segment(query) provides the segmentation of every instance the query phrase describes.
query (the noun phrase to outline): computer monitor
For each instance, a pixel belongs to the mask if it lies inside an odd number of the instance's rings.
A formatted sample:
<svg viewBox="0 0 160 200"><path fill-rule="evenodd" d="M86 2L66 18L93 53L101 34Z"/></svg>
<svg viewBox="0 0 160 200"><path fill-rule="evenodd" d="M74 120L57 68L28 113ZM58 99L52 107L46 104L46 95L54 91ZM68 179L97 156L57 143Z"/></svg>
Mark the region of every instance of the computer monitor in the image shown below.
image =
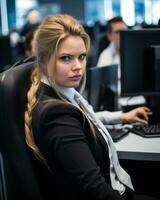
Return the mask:
<svg viewBox="0 0 160 200"><path fill-rule="evenodd" d="M93 67L89 68L88 75L89 80L88 83L88 100L89 102L93 107L95 111L106 110L108 110L113 111L117 109L117 96L118 70L118 65L114 64L116 65L111 65L100 67Z"/></svg>
<svg viewBox="0 0 160 200"><path fill-rule="evenodd" d="M9 35L1 35L0 38L0 47L1 51L0 56L0 72L4 71L9 66L12 64L12 51L10 42L10 38Z"/></svg>
<svg viewBox="0 0 160 200"><path fill-rule="evenodd" d="M146 105L151 108L154 113L158 113L155 116L160 116L160 29L141 29L139 30L129 30L121 31L120 36L120 51L121 73L121 96L128 96L130 97L139 95L143 95L146 99ZM160 121L159 117L158 117L159 121Z"/></svg>
<svg viewBox="0 0 160 200"><path fill-rule="evenodd" d="M133 96L142 95L146 96L155 95L160 95L160 29L143 29L139 30L125 30L120 33L120 46L121 78L121 96Z"/></svg>

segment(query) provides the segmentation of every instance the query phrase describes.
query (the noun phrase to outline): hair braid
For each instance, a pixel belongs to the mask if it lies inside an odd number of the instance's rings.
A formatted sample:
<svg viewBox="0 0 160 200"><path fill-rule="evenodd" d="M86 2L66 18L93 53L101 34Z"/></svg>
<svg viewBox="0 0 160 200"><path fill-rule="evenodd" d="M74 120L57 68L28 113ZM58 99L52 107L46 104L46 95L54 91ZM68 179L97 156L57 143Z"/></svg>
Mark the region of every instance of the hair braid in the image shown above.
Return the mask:
<svg viewBox="0 0 160 200"><path fill-rule="evenodd" d="M46 165L46 161L44 157L41 153L35 142L34 137L32 131L32 125L31 127L32 121L32 111L34 107L35 106L37 101L36 94L40 84L40 76L38 68L36 68L33 72L31 76L31 81L32 83L30 88L27 94L28 101L27 106L27 110L26 108L24 119L25 117L25 139L27 144L32 150L34 154L39 160L44 162Z"/></svg>

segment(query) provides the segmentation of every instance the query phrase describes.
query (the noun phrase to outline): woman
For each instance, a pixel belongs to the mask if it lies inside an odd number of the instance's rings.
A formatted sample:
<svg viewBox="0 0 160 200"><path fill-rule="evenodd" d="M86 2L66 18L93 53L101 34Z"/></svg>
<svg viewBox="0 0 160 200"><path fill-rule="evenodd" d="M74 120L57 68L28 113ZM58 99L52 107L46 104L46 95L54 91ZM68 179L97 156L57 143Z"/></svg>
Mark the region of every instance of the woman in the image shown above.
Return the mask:
<svg viewBox="0 0 160 200"><path fill-rule="evenodd" d="M91 200L111 200L138 199L138 197L135 193L129 175L120 167L115 149L111 138L101 122L95 115L92 109L75 89L82 84L82 90L85 82L85 76L86 60L89 50L89 38L80 23L68 15L57 15L55 16L48 16L41 24L36 32L35 37L37 60L37 65L31 76L32 84L28 92L28 100L27 109L25 113L25 126L26 142L37 158L45 164L51 173L49 176L43 176L46 186L47 193L53 193L53 199L62 200ZM125 114L121 114L120 120L131 121L137 121L139 114L144 116L144 123L147 123L148 115L150 112L148 108L140 108ZM141 196L139 199L153 199Z"/></svg>

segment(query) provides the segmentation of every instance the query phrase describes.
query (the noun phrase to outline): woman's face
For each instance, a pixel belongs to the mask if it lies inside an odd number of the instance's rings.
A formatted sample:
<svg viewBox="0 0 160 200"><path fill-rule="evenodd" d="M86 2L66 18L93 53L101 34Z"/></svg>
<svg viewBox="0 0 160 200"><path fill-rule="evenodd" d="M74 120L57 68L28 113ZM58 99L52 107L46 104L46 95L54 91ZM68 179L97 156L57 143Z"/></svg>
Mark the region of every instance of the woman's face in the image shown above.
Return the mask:
<svg viewBox="0 0 160 200"><path fill-rule="evenodd" d="M86 65L86 48L84 42L82 38L78 36L69 36L61 41L59 45L59 46L56 59L56 66L54 66L53 59L51 58L47 66L49 75L53 75L55 80L56 84L60 86L74 88L78 87L82 77L85 71Z"/></svg>

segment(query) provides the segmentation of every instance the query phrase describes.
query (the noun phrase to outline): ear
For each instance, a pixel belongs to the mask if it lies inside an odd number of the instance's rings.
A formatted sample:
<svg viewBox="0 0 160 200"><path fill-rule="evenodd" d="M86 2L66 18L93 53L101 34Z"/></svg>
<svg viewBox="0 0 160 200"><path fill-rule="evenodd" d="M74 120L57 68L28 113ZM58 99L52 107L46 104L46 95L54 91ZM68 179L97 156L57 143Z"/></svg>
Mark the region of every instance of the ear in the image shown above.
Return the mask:
<svg viewBox="0 0 160 200"><path fill-rule="evenodd" d="M107 34L106 35L109 41L112 41L112 34L107 32Z"/></svg>

